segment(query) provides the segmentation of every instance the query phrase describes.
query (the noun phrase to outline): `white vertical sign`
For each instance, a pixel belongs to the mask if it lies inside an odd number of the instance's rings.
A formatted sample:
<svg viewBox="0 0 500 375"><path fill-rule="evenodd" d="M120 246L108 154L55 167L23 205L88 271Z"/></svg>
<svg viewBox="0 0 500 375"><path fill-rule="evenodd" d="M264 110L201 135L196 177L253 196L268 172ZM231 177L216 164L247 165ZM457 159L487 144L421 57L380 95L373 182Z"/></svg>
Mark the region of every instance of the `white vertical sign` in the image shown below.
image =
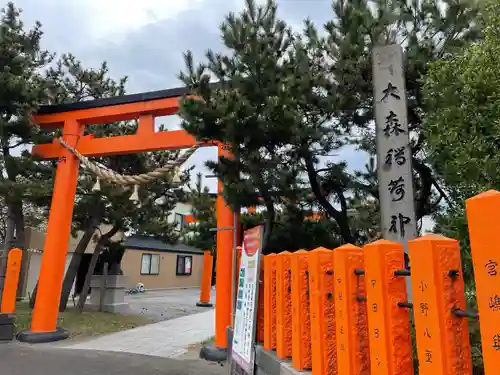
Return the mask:
<svg viewBox="0 0 500 375"><path fill-rule="evenodd" d="M258 293L259 289L260 273L260 263L261 259L263 226L258 226L246 231L245 230L241 259L235 315L231 359L247 374L252 375L254 372L254 349L257 320Z"/></svg>
<svg viewBox="0 0 500 375"><path fill-rule="evenodd" d="M407 253L407 242L417 237L412 168L412 158L409 138L405 81L404 77L402 48L396 44L375 47L373 51L373 71L374 101L376 125L377 155L377 164L382 227L382 232L385 239L402 243Z"/></svg>

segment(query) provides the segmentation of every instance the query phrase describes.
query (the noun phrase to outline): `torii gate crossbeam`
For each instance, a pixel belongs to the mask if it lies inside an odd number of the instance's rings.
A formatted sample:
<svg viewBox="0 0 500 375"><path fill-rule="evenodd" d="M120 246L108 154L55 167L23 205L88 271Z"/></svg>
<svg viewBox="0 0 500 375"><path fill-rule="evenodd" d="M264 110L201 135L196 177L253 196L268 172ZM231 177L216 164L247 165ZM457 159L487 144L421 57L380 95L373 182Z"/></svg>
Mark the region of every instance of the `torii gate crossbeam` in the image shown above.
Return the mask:
<svg viewBox="0 0 500 375"><path fill-rule="evenodd" d="M154 118L176 114L179 108L179 99L187 93L184 88L179 88L75 103L41 107L34 120L43 128L63 128L63 140L82 154L89 157L189 148L197 143L195 138L183 130L159 132L154 131ZM57 328L58 311L65 266L65 262L70 233L78 175L79 161L73 154L59 144L56 140L49 144L35 145L32 152L47 159L58 158L58 162L38 286L37 296L32 319L31 330L18 335L18 340L33 343L55 341L66 337L67 333ZM231 301L233 234L229 231L217 231L217 262L216 266L217 278L216 293L217 297L216 316L216 347L223 349L227 347L226 327L231 325L232 306ZM92 135L84 135L85 125L139 119L137 134L133 135L100 138L96 138ZM217 210L217 228L235 227L232 210L222 198L222 184L219 180L218 187ZM206 143L202 146L218 146L218 156L232 157L231 153L220 144Z"/></svg>

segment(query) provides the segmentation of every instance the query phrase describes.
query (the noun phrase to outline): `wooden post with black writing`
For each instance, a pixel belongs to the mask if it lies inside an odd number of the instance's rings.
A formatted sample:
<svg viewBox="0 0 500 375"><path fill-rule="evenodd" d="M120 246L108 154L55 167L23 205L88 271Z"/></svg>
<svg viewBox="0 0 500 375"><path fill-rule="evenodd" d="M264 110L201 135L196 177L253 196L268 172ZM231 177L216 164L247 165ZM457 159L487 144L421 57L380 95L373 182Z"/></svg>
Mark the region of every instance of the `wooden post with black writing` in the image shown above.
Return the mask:
<svg viewBox="0 0 500 375"><path fill-rule="evenodd" d="M277 279L276 286L276 321L277 331L276 354L281 359L286 359L292 356L292 313L291 290L291 253L287 251L277 254L276 267L276 275Z"/></svg>
<svg viewBox="0 0 500 375"><path fill-rule="evenodd" d="M410 333L410 320L408 308L402 307L401 303L407 303L406 279L399 274L404 268L405 263L403 245L392 241L380 240L364 246L365 281L366 279L367 300L371 369L371 375L413 375L412 347Z"/></svg>
<svg viewBox="0 0 500 375"><path fill-rule="evenodd" d="M309 285L308 252L300 250L291 255L292 287L292 365L296 370L301 371L312 368L311 337L311 325L309 299L310 301Z"/></svg>
<svg viewBox="0 0 500 375"><path fill-rule="evenodd" d="M276 350L276 270L276 254L270 254L264 257L264 335L264 349L271 350Z"/></svg>
<svg viewBox="0 0 500 375"><path fill-rule="evenodd" d="M334 302L335 290L334 251L321 247L309 252L309 273L310 295L311 331L312 355L312 375L334 375L338 374L337 369L335 306Z"/></svg>
<svg viewBox="0 0 500 375"><path fill-rule="evenodd" d="M471 375L472 369L468 325L467 320L454 314L455 310L465 310L466 306L459 245L457 241L438 235L430 234L409 242L409 253L411 260L411 274L414 303L414 314L420 375Z"/></svg>
<svg viewBox="0 0 500 375"><path fill-rule="evenodd" d="M475 280L478 309L479 310L484 370L486 375L495 375L499 373L500 359L500 253L498 245L500 241L500 192L491 190L466 200L466 207Z"/></svg>
<svg viewBox="0 0 500 375"><path fill-rule="evenodd" d="M335 273L335 309L337 348L337 366L343 375L368 375L370 371L370 359L368 337L368 327L365 296L365 284L364 277L360 275L359 271L363 271L364 262L362 249L353 245L348 244L335 249L334 253Z"/></svg>

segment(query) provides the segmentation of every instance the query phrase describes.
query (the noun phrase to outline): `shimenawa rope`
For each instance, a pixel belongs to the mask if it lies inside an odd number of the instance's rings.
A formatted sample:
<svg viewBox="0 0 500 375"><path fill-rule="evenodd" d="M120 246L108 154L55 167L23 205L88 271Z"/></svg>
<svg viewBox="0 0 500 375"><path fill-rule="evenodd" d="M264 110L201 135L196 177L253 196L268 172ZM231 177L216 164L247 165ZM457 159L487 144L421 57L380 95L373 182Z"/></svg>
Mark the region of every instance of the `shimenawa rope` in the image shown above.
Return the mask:
<svg viewBox="0 0 500 375"><path fill-rule="evenodd" d="M157 168L150 172L137 175L122 175L113 171L104 169L79 152L73 147L66 143L62 137L58 138L58 140L61 145L76 156L85 167L97 176L98 179L92 191L96 191L100 190L100 179L124 186L134 185L134 191L129 200L139 201L138 192L138 185L145 184L151 182L169 174L173 174L172 179L173 183L180 183L179 171L179 167L186 162L189 158L199 147L199 145L195 145L187 150L177 159L168 163L163 167Z"/></svg>

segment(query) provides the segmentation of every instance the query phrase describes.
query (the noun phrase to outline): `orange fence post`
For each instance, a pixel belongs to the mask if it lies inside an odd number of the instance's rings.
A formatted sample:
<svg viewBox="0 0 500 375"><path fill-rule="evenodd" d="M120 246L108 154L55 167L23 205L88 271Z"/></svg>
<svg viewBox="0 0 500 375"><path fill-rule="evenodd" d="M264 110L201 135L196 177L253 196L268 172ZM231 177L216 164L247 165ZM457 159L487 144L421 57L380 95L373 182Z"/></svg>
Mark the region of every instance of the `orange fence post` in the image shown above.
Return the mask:
<svg viewBox="0 0 500 375"><path fill-rule="evenodd" d="M430 234L409 242L409 254L411 261L411 275L415 325L420 375L447 375L470 375L472 371L468 326L467 320L454 315L452 310L457 309L465 310L466 307L459 246L457 241L438 235Z"/></svg>
<svg viewBox="0 0 500 375"><path fill-rule="evenodd" d="M500 254L498 247L500 240L500 192L491 190L466 200L466 207L475 278L477 301L480 318L480 324L482 343L482 347L485 375L497 375L500 361Z"/></svg>
<svg viewBox="0 0 500 375"><path fill-rule="evenodd" d="M334 375L338 374L337 365L335 321L335 309L334 298L335 292L334 288L335 284L334 265L334 251L319 247L309 253L309 274L310 296L311 333L312 355L312 375Z"/></svg>
<svg viewBox="0 0 500 375"><path fill-rule="evenodd" d="M17 292L20 272L22 260L22 252L19 248L14 248L9 251L7 264L5 277L4 282L4 288L1 301L1 305L0 312L6 314L12 314L15 312Z"/></svg>
<svg viewBox="0 0 500 375"><path fill-rule="evenodd" d="M342 375L368 375L370 371L370 363L367 316L365 297L365 283L358 271L362 271L364 265L363 250L353 245L347 244L334 250L335 276L335 309L337 348L337 366Z"/></svg>
<svg viewBox="0 0 500 375"><path fill-rule="evenodd" d="M263 297L264 303L264 349L269 350L276 350L276 270L276 254L270 254L264 257L264 293Z"/></svg>
<svg viewBox="0 0 500 375"><path fill-rule="evenodd" d="M257 343L264 343L264 293L265 281L264 277L265 267L265 257L263 257L261 264L260 274L259 279L259 287L257 313L257 326L256 339Z"/></svg>
<svg viewBox="0 0 500 375"><path fill-rule="evenodd" d="M396 271L404 269L405 262L404 257L404 249L402 244L384 240L380 240L364 246L364 261L367 302L371 367L371 375L413 375L412 347L410 333L410 319L408 309L397 306L399 302L407 302L406 282L405 277L397 276Z"/></svg>
<svg viewBox="0 0 500 375"><path fill-rule="evenodd" d="M296 370L301 371L307 369L311 369L312 365L311 338L311 324L309 308L309 296L310 298L309 288L308 251L300 250L291 255L292 297L292 365Z"/></svg>
<svg viewBox="0 0 500 375"><path fill-rule="evenodd" d="M286 251L277 255L276 266L276 310L277 312L276 317L277 335L276 350L277 356L281 359L286 359L292 356L292 313L291 290L291 253Z"/></svg>
<svg viewBox="0 0 500 375"><path fill-rule="evenodd" d="M196 303L196 306L201 307L211 307L214 305L210 302L211 294L212 273L213 269L213 257L210 250L206 250L208 251L204 251L203 266L202 275L202 279L200 291L200 301Z"/></svg>

